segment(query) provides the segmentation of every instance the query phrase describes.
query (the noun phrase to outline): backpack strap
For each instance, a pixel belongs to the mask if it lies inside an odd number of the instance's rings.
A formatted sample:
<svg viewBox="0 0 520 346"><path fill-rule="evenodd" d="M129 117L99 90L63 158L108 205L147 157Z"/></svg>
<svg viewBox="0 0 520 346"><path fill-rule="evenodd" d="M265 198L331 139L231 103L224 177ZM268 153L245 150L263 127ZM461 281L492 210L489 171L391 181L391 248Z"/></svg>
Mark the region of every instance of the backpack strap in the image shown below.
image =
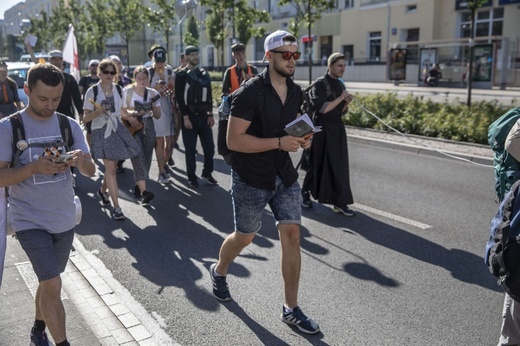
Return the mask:
<svg viewBox="0 0 520 346"><path fill-rule="evenodd" d="M116 88L118 92L120 97L122 97L123 91L122 87L120 86L122 85L116 84Z"/></svg>
<svg viewBox="0 0 520 346"><path fill-rule="evenodd" d="M22 153L27 147L44 146L65 146L67 152L72 148L74 141L70 122L67 116L61 113L56 112L60 129L62 140L53 142L43 143L37 143L27 144L28 146L22 149L18 147L18 142L26 139L25 131L20 112L17 112L9 117L13 132L13 155L10 167L15 167L17 164Z"/></svg>
<svg viewBox="0 0 520 346"><path fill-rule="evenodd" d="M98 84L100 83L98 83L94 85L93 90L93 101L95 102L97 101L98 91Z"/></svg>

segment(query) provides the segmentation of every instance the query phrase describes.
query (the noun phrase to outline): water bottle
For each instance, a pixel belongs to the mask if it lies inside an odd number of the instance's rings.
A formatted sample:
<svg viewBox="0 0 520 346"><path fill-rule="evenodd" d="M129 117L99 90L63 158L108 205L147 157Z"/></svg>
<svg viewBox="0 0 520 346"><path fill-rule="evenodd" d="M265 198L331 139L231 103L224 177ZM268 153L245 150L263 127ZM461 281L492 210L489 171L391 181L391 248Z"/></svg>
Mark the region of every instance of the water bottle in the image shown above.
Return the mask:
<svg viewBox="0 0 520 346"><path fill-rule="evenodd" d="M230 109L228 101L228 96L223 96L222 102L218 109L219 117L219 121L224 121L228 120Z"/></svg>

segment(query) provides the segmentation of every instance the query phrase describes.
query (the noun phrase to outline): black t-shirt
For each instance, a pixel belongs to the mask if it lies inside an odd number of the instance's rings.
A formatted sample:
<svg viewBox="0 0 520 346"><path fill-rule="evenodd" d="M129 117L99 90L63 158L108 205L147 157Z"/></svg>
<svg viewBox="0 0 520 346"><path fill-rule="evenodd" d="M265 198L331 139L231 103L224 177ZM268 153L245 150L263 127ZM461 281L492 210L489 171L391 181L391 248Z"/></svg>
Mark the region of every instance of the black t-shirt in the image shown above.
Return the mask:
<svg viewBox="0 0 520 346"><path fill-rule="evenodd" d="M299 113L302 102L302 94L301 87L293 82L291 78L286 79L288 88L286 101L283 105L278 95L272 86L267 68L257 76L247 81L236 92L231 105L230 116L240 118L250 122L249 127L245 133L260 138L277 138L287 135L284 130L285 125L294 120ZM297 180L298 176L288 152L275 149L264 152L256 153L249 153L233 152L232 168L247 185L263 189L274 191L276 175L280 176L285 186L289 187ZM258 102L262 102L263 98L262 112L260 115ZM258 86L258 82L262 84L262 89ZM257 95L260 91L262 96Z"/></svg>
<svg viewBox="0 0 520 346"><path fill-rule="evenodd" d="M90 76L92 75L87 75L89 76L83 76L80 80L78 84L79 86L83 87L83 91L82 96L84 96L87 90L93 85L98 83L100 79L99 78L99 77L95 79Z"/></svg>

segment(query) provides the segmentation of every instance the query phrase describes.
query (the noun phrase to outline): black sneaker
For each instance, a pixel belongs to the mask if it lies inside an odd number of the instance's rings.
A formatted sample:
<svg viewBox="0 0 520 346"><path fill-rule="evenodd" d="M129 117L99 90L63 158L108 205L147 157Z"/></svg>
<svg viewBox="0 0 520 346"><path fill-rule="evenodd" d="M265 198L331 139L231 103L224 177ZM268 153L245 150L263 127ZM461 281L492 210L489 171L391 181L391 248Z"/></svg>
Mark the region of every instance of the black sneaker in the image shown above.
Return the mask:
<svg viewBox="0 0 520 346"><path fill-rule="evenodd" d="M115 207L112 212L112 216L114 220L125 220L125 217L120 207Z"/></svg>
<svg viewBox="0 0 520 346"><path fill-rule="evenodd" d="M49 341L47 335L45 331L37 331L36 332L34 328L32 328L30 337L31 341L30 346L48 346L52 345Z"/></svg>
<svg viewBox="0 0 520 346"><path fill-rule="evenodd" d="M196 180L189 180L188 185L190 187L194 188L198 188L199 186L198 181Z"/></svg>
<svg viewBox="0 0 520 346"><path fill-rule="evenodd" d="M310 334L315 334L320 332L319 325L313 320L307 317L302 311L299 307L294 307L292 312L287 311L284 305L283 310L280 319L285 323L296 326L299 330L305 333Z"/></svg>
<svg viewBox="0 0 520 346"><path fill-rule="evenodd" d="M203 178L211 184L213 185L217 185L218 183L212 176L211 174L206 174L208 175L202 175L202 179Z"/></svg>
<svg viewBox="0 0 520 346"><path fill-rule="evenodd" d="M154 198L154 194L152 192L145 190L142 194L142 202L143 204L147 204Z"/></svg>
<svg viewBox="0 0 520 346"><path fill-rule="evenodd" d="M141 194L140 189L138 185L135 185L134 188L134 197L138 199L141 198Z"/></svg>
<svg viewBox="0 0 520 346"><path fill-rule="evenodd" d="M226 276L220 276L215 273L215 269L217 264L216 262L209 267L212 283L213 289L213 293L216 299L220 301L228 301L232 299L230 294L226 280Z"/></svg>
<svg viewBox="0 0 520 346"><path fill-rule="evenodd" d="M306 191L302 190L301 193L303 198L302 201L301 206L305 208L311 208L312 206L312 201L311 203L310 195L309 191Z"/></svg>
<svg viewBox="0 0 520 346"><path fill-rule="evenodd" d="M111 204L110 200L109 199L109 194L106 192L102 192L102 191L100 188L98 191L98 195L100 196L102 203L102 204L106 206Z"/></svg>
<svg viewBox="0 0 520 346"><path fill-rule="evenodd" d="M352 217L356 215L354 211L353 211L346 205L342 207L338 206L334 206L333 208L333 212L335 213L339 213L349 217Z"/></svg>
<svg viewBox="0 0 520 346"><path fill-rule="evenodd" d="M167 162L169 166L174 167L175 165L175 164L174 160L170 157L168 160L168 162Z"/></svg>

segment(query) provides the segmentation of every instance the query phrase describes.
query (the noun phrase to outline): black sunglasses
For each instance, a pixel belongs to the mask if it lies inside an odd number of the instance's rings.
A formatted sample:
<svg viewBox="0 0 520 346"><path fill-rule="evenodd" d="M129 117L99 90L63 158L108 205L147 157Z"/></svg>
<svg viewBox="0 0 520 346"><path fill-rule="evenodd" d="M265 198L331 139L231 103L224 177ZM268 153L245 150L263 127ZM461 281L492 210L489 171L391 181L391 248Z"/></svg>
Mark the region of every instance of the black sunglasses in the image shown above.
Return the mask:
<svg viewBox="0 0 520 346"><path fill-rule="evenodd" d="M103 70L102 73L105 74L116 75L116 72L115 71L111 71Z"/></svg>
<svg viewBox="0 0 520 346"><path fill-rule="evenodd" d="M297 52L281 51L271 50L270 52L283 54L282 55L282 58L285 60L290 60L292 56L293 59L294 58L295 61L299 59L301 55L301 52Z"/></svg>

